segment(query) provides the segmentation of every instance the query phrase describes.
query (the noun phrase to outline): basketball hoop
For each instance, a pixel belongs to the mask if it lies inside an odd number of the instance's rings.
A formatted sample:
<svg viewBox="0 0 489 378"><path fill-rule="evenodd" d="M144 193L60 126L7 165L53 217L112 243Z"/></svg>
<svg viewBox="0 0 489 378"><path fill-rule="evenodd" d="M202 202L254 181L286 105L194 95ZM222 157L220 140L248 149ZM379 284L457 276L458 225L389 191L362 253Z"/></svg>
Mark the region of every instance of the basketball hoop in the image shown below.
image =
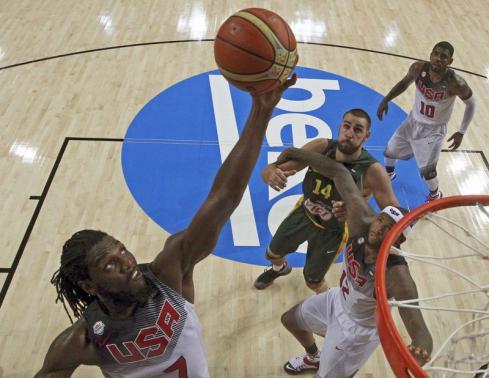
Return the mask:
<svg viewBox="0 0 489 378"><path fill-rule="evenodd" d="M489 217L489 213L481 207L489 205L489 195L468 195L466 196L453 196L426 203L412 211L395 224L382 243L377 260L375 281L377 302L376 319L379 337L386 356L395 375L401 378L427 378L429 372L437 370L454 374L461 371L446 364L441 367L433 364L441 354L441 350L450 343L457 343L450 338L462 339L463 337L482 338L489 338L489 331L480 331L476 334L460 337L455 335L464 327L485 321L489 322L489 298L482 308L472 309L459 309L412 305L406 301L389 301L387 297L386 284L386 266L388 256L392 248L405 257L411 256L413 260L420 262L430 259L448 260L442 257L426 256L406 253L392 246L405 228L420 220L428 218L436 212L442 210L456 207L479 206L482 212ZM456 329L450 330L451 334L441 345L435 345L433 351L432 358L424 368L419 366L403 340L394 322L390 309L392 305L419 308L424 310L470 312L473 319L462 324ZM475 286L474 290L446 294L435 297L421 299L426 301L446 297L463 295L468 293L483 292L489 297L489 284L482 285L471 281L470 274L466 275L461 274L447 264L435 262L427 262L430 264L447 270ZM489 258L488 249L484 252L468 247L466 243L461 242L463 254L452 259L460 259L468 257L480 258L485 261ZM450 356L447 360L454 361L454 365L460 364L461 358ZM484 364L480 363L476 368L463 373L472 375ZM471 233L448 218L447 222L454 224L465 233ZM470 234L477 241L487 248L487 244ZM472 249L474 253L467 254L468 249ZM481 358L487 358L484 352ZM439 228L437 219L435 226ZM473 366L478 362L472 361ZM486 353L489 357L489 349Z"/></svg>

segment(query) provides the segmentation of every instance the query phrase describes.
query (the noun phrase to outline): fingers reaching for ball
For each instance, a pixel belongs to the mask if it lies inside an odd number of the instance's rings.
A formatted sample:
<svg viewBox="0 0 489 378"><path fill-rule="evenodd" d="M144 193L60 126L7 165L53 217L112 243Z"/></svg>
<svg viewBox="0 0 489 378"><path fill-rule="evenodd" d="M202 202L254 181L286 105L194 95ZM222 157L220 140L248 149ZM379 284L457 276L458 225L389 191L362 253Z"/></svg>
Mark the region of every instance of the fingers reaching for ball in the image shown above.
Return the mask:
<svg viewBox="0 0 489 378"><path fill-rule="evenodd" d="M259 93L252 94L255 105L264 106L262 107L273 109L277 105L281 98L284 91L295 84L297 80L297 73L292 73L294 74L278 87L270 91Z"/></svg>

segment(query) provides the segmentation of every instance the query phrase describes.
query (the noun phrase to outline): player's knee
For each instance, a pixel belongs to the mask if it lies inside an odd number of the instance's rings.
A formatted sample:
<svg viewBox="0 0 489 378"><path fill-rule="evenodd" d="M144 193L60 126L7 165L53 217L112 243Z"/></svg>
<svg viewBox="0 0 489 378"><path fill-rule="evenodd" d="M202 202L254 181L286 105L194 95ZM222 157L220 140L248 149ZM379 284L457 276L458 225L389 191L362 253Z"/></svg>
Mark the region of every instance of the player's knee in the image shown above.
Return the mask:
<svg viewBox="0 0 489 378"><path fill-rule="evenodd" d="M287 311L281 315L281 323L282 323L284 327L288 328L288 326L290 323L290 311L291 310Z"/></svg>
<svg viewBox="0 0 489 378"><path fill-rule="evenodd" d="M435 178L437 175L436 165L431 165L420 169L420 173L422 177L426 180L430 180Z"/></svg>
<svg viewBox="0 0 489 378"><path fill-rule="evenodd" d="M298 322L298 313L302 310L300 310L303 302L301 302L290 309L281 315L281 322L285 328L289 330L290 331L294 331L303 330L303 329Z"/></svg>
<svg viewBox="0 0 489 378"><path fill-rule="evenodd" d="M281 315L281 322L285 328L289 329L293 329L296 328L295 311L296 307L292 307L294 308L290 309Z"/></svg>
<svg viewBox="0 0 489 378"><path fill-rule="evenodd" d="M383 153L384 157L392 159L395 159L396 158L391 152L390 153L388 149L385 149Z"/></svg>

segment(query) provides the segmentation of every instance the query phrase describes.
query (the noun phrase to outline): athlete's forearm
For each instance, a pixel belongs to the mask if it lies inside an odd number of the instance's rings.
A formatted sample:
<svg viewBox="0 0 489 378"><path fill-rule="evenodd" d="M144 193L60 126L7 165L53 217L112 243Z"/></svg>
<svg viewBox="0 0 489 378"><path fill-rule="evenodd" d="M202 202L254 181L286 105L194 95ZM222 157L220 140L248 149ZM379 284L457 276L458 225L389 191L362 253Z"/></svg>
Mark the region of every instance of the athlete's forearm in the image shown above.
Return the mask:
<svg viewBox="0 0 489 378"><path fill-rule="evenodd" d="M211 194L225 198L230 207L230 211L237 206L242 196L250 177L260 151L268 123L272 114L273 108L269 109L260 105L254 104L251 112L244 129L238 141L228 156L223 163L212 185ZM228 214L223 214L224 217L228 217Z"/></svg>
<svg viewBox="0 0 489 378"><path fill-rule="evenodd" d="M433 348L433 342L432 337L423 318L421 311L417 308L399 307L399 313L407 331L412 341L412 345L419 347L425 350L430 354ZM390 297L394 297L397 301L417 299L418 294L416 285L410 274L409 269L407 265L400 265L389 268L387 272L387 292ZM417 305L417 303L412 303L412 305Z"/></svg>
<svg viewBox="0 0 489 378"><path fill-rule="evenodd" d="M465 134L468 128L470 123L472 120L475 113L476 104L476 100L474 95L472 93L472 96L465 100L463 100L465 104L465 109L462 122L459 131L461 134Z"/></svg>
<svg viewBox="0 0 489 378"><path fill-rule="evenodd" d="M407 83L403 80L402 80L396 84L383 99L382 101L387 103L388 102L392 100L404 92L409 87L410 83Z"/></svg>
<svg viewBox="0 0 489 378"><path fill-rule="evenodd" d="M291 159L299 161L309 166L322 175L330 178L334 180L335 186L341 197L348 202L348 197L354 195L358 197L362 197L349 171L341 164L330 158L318 153L302 149L290 148L287 154Z"/></svg>
<svg viewBox="0 0 489 378"><path fill-rule="evenodd" d="M237 143L224 161L215 178L209 194L193 218L189 226L184 232L183 241L184 261L182 267L187 272L195 263L201 260L211 253L215 246L221 230L227 220L239 204L244 193L261 149L267 126L273 111L280 99L284 90L295 84L297 76L295 74L276 89L260 94L254 95L252 108L248 119Z"/></svg>
<svg viewBox="0 0 489 378"><path fill-rule="evenodd" d="M348 175L348 170L341 164L319 153L297 148L292 147L284 151L282 155L282 159L286 159L295 160L301 162L302 164L310 166L322 175L333 179L341 175L346 172Z"/></svg>
<svg viewBox="0 0 489 378"><path fill-rule="evenodd" d="M411 338L413 346L419 347L425 350L430 354L431 354L433 347L433 341L430 333L423 318L420 310L411 308L400 308L399 311L402 320L408 333ZM413 305L417 305L417 303L413 303Z"/></svg>

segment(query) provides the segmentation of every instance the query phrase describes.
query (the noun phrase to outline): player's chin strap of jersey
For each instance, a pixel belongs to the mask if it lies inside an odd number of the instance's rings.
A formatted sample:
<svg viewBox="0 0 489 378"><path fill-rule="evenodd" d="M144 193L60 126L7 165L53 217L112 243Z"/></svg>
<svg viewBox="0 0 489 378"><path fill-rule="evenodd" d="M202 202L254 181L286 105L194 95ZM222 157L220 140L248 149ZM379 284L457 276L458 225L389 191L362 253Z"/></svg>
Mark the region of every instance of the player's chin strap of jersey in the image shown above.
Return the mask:
<svg viewBox="0 0 489 378"><path fill-rule="evenodd" d="M393 206L387 206L380 212L386 214L397 223L401 220L404 216L401 210ZM369 264L365 267L365 273L369 275L369 276L373 278L375 274L376 261L375 263ZM404 229L402 233L405 239L408 236L412 229L412 225L409 225Z"/></svg>

